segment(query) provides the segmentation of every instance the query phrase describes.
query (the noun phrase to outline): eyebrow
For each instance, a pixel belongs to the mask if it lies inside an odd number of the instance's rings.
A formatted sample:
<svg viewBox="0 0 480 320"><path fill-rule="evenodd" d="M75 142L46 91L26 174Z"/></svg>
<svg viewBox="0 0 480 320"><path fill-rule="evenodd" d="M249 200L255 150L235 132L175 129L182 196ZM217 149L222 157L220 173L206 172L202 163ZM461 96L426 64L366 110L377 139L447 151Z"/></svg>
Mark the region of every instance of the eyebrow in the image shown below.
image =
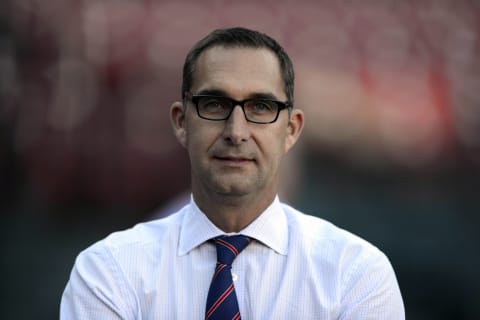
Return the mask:
<svg viewBox="0 0 480 320"><path fill-rule="evenodd" d="M251 94L246 98L249 99L260 99L269 100L282 101L273 94L271 93L262 92L256 92ZM198 92L193 95L209 95L214 96L229 97L229 96L224 90L218 89L206 89Z"/></svg>

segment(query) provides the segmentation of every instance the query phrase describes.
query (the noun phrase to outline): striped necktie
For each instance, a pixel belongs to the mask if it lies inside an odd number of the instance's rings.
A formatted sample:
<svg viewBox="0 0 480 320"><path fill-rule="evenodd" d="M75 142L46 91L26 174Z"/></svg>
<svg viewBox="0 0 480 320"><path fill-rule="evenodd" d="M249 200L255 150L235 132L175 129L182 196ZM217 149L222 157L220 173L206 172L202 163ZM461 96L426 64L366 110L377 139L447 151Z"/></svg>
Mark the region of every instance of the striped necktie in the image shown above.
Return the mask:
<svg viewBox="0 0 480 320"><path fill-rule="evenodd" d="M252 240L244 235L236 235L234 236L221 236L214 239L217 250L217 262L215 271L208 294L205 319L214 320L241 319L236 295L234 285L232 279L231 269L233 261L236 257Z"/></svg>

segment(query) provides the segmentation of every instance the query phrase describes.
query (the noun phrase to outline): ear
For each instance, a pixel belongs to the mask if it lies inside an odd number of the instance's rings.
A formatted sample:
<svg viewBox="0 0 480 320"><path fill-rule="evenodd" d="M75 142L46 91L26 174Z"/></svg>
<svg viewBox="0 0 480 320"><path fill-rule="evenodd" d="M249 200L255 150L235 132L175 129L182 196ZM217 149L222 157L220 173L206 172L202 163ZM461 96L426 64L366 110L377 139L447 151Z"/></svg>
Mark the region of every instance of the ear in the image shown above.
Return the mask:
<svg viewBox="0 0 480 320"><path fill-rule="evenodd" d="M288 125L285 146L285 154L289 151L297 141L303 129L304 125L304 115L302 111L298 109L293 109L290 113L290 117Z"/></svg>
<svg viewBox="0 0 480 320"><path fill-rule="evenodd" d="M186 125L186 109L181 102L176 101L178 102L174 102L170 108L170 119L174 134L181 145L186 148L187 144Z"/></svg>

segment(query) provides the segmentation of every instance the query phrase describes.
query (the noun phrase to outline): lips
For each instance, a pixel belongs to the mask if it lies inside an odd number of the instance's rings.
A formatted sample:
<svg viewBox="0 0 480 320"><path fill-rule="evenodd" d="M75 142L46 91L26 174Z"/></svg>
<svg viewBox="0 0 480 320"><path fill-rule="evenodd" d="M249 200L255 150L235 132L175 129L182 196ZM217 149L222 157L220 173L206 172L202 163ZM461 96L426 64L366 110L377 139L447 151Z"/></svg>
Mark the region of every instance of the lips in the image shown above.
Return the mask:
<svg viewBox="0 0 480 320"><path fill-rule="evenodd" d="M255 161L253 157L242 156L238 155L216 155L215 154L214 159L222 162L222 163L234 165L237 164L243 164Z"/></svg>
<svg viewBox="0 0 480 320"><path fill-rule="evenodd" d="M216 159L228 161L252 161L253 159L245 157L229 156L215 156Z"/></svg>

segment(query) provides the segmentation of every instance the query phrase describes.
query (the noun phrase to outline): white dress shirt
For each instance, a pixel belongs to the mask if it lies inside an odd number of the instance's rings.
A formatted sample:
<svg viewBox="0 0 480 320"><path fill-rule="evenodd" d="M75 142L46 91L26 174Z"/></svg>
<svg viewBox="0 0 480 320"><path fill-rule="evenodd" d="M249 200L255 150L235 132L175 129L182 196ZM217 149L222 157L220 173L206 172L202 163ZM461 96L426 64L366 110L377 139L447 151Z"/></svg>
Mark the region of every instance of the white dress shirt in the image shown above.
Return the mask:
<svg viewBox="0 0 480 320"><path fill-rule="evenodd" d="M256 239L233 261L232 272L242 320L257 319L405 319L404 307L394 272L386 256L374 246L354 235L319 218L304 214L281 202L276 198L266 211L240 233ZM204 319L207 295L216 262L216 246L208 240L224 233L213 224L192 200L189 204L176 213L166 218L139 224L128 230L114 233L83 251L77 258L61 301L60 319Z"/></svg>

